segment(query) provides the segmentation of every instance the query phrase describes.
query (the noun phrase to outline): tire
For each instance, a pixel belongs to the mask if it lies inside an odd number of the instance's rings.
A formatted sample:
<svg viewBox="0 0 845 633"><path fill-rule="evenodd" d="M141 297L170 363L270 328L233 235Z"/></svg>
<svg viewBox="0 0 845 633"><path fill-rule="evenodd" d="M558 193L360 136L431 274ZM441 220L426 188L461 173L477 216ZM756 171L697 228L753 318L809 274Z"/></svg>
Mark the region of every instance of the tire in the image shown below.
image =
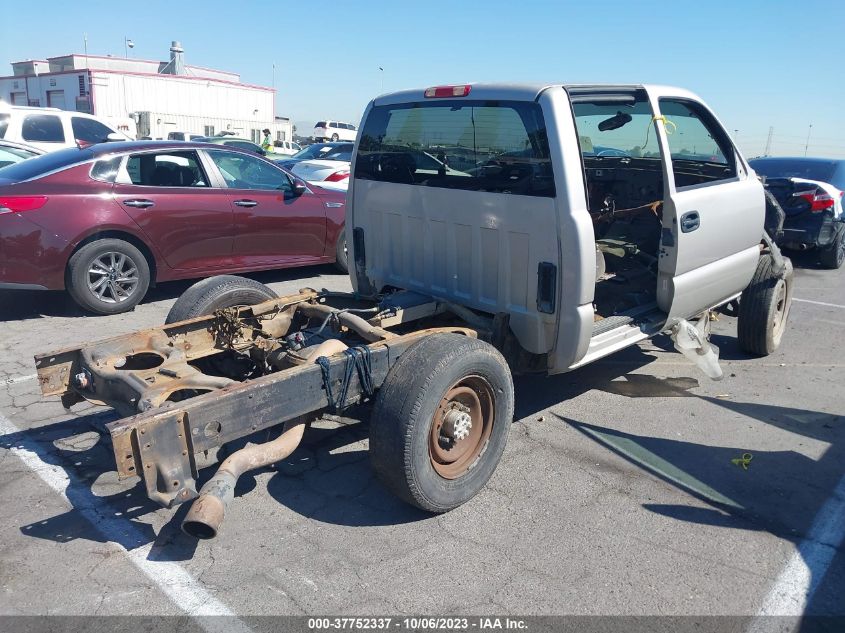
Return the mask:
<svg viewBox="0 0 845 633"><path fill-rule="evenodd" d="M822 266L828 269L839 269L845 262L845 225L842 225L832 243L823 249L819 255L819 259Z"/></svg>
<svg viewBox="0 0 845 633"><path fill-rule="evenodd" d="M343 273L348 273L348 250L345 229L341 229L336 242L336 260L335 265L338 270Z"/></svg>
<svg viewBox="0 0 845 633"><path fill-rule="evenodd" d="M108 315L132 311L145 295L150 285L150 270L148 260L137 247L123 240L111 238L94 241L85 245L73 254L68 262L66 273L66 287L73 300L82 308L95 314Z"/></svg>
<svg viewBox="0 0 845 633"><path fill-rule="evenodd" d="M436 513L446 512L468 501L482 489L496 468L506 444L514 407L514 393L511 375L503 356L489 344L457 334L433 334L424 338L406 351L390 371L377 396L370 423L370 458L375 473L382 483L400 499L423 510ZM447 416L466 413L472 423L470 427L464 426L465 438L446 441ZM452 438L459 425L452 420Z"/></svg>
<svg viewBox="0 0 845 633"><path fill-rule="evenodd" d="M231 275L220 275L201 280L190 287L179 297L170 310L164 324L168 324L211 314L216 310L239 305L252 305L279 297L274 291L265 285L252 279Z"/></svg>
<svg viewBox="0 0 845 633"><path fill-rule="evenodd" d="M339 137L337 133L336 133L331 136L331 141L336 142L339 140Z"/></svg>
<svg viewBox="0 0 845 633"><path fill-rule="evenodd" d="M789 259L785 259L787 270L783 279L776 278L772 270L772 258L765 253L760 259L754 275L749 285L743 292L740 299L737 330L739 346L748 353L759 356L766 356L774 352L779 346L785 330L792 299L793 279L792 265Z"/></svg>

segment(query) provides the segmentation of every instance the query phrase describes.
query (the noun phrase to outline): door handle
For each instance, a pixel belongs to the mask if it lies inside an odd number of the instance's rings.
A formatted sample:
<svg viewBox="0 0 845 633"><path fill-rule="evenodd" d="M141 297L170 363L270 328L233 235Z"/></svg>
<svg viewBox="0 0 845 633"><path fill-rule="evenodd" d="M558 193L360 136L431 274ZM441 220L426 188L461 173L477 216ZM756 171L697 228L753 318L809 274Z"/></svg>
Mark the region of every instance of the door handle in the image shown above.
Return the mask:
<svg viewBox="0 0 845 633"><path fill-rule="evenodd" d="M124 205L135 208L148 208L154 206L155 203L151 200L145 199L130 199L122 201Z"/></svg>
<svg viewBox="0 0 845 633"><path fill-rule="evenodd" d="M235 200L234 203L236 206L245 207L253 207L257 206L258 202L254 200L243 199L241 200Z"/></svg>
<svg viewBox="0 0 845 633"><path fill-rule="evenodd" d="M680 224L682 233L686 233L691 232L699 228L700 224L700 214L696 211L689 211L681 216Z"/></svg>

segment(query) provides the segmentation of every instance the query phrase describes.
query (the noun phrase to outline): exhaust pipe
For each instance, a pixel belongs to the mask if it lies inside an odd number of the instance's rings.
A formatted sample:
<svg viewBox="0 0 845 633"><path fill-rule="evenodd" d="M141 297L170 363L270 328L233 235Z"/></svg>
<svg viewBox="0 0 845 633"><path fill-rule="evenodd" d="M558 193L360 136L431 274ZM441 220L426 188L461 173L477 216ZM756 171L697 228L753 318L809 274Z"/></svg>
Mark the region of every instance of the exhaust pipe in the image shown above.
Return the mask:
<svg viewBox="0 0 845 633"><path fill-rule="evenodd" d="M234 496L234 490L238 479L245 472L257 469L282 460L291 454L298 446L303 436L306 424L303 416L289 422L281 436L274 440L261 444L247 446L235 452L226 459L215 474L201 489L198 497L185 517L181 527L187 535L203 540L215 538L225 517L226 511ZM321 343L307 359L312 363L321 356L329 356L344 350L348 347L338 339L331 339Z"/></svg>

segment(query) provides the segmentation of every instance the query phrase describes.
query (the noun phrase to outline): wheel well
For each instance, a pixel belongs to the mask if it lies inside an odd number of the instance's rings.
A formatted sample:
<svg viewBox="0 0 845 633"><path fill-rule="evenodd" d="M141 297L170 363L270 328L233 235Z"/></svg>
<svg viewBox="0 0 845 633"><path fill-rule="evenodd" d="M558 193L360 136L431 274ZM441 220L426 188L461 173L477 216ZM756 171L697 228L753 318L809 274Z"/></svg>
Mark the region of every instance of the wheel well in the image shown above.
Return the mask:
<svg viewBox="0 0 845 633"><path fill-rule="evenodd" d="M144 256L148 264L150 271L150 286L155 286L157 271L155 258L146 243L141 240L132 234L116 230L105 230L93 234L87 237L78 244L71 253L69 258L84 246L97 240L110 238L123 240L138 248Z"/></svg>

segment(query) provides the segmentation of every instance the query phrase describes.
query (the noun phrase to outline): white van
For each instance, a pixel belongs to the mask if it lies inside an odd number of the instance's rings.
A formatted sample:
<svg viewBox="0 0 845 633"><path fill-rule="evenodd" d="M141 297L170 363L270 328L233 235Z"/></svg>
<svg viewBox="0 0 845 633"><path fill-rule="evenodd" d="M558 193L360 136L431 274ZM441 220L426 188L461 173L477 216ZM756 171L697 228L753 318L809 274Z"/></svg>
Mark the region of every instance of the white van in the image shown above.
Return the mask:
<svg viewBox="0 0 845 633"><path fill-rule="evenodd" d="M355 141L357 133L357 127L351 124L335 121L320 121L315 124L313 135L315 141Z"/></svg>
<svg viewBox="0 0 845 633"><path fill-rule="evenodd" d="M73 147L77 146L77 141L93 144L109 141L133 140L128 136L94 116L83 113L52 108L12 106L0 111L0 139L17 142L22 142L47 152Z"/></svg>

